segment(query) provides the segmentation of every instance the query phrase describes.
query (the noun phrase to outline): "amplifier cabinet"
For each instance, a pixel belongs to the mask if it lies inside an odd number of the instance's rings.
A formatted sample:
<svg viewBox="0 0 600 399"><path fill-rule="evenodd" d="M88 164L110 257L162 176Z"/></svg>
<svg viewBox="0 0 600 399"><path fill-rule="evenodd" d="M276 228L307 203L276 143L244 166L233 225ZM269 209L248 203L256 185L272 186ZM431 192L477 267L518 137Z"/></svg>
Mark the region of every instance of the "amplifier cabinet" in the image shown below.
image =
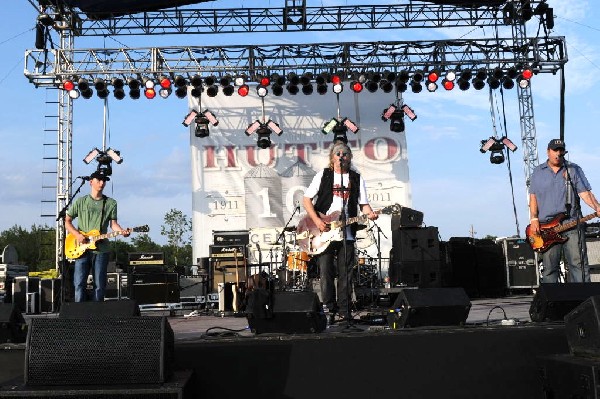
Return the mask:
<svg viewBox="0 0 600 399"><path fill-rule="evenodd" d="M107 273L107 281L105 295L105 299L113 299L117 300L121 299L128 298L128 275L125 273Z"/></svg>
<svg viewBox="0 0 600 399"><path fill-rule="evenodd" d="M213 233L213 243L216 245L240 245L244 246L249 244L249 230L227 231L218 231L214 230Z"/></svg>
<svg viewBox="0 0 600 399"><path fill-rule="evenodd" d="M131 274L128 276L129 282L129 293L130 299L135 300L139 305L146 304L169 303L176 303L180 302L180 293L178 277L178 273L144 273L142 274Z"/></svg>
<svg viewBox="0 0 600 399"><path fill-rule="evenodd" d="M533 288L539 286L539 278L535 253L525 239L521 238L507 238L502 240L502 244L504 255L506 272L507 288Z"/></svg>
<svg viewBox="0 0 600 399"><path fill-rule="evenodd" d="M439 260L427 261L397 261L394 259L390 267L389 272L390 284L393 286L402 286L426 288L435 287L441 287L441 263Z"/></svg>

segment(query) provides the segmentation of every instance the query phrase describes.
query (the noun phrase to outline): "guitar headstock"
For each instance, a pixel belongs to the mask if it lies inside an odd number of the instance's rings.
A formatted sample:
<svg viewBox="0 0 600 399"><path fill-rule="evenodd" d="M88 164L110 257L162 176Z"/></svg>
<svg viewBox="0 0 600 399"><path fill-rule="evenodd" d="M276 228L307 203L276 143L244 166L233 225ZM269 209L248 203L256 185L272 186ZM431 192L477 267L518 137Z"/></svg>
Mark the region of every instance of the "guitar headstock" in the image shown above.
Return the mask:
<svg viewBox="0 0 600 399"><path fill-rule="evenodd" d="M380 213L390 215L395 215L400 214L402 206L398 204L392 204L394 205L387 206L381 209L380 212Z"/></svg>
<svg viewBox="0 0 600 399"><path fill-rule="evenodd" d="M132 232L149 232L149 230L150 230L148 225L142 225L144 226L140 226L132 228Z"/></svg>

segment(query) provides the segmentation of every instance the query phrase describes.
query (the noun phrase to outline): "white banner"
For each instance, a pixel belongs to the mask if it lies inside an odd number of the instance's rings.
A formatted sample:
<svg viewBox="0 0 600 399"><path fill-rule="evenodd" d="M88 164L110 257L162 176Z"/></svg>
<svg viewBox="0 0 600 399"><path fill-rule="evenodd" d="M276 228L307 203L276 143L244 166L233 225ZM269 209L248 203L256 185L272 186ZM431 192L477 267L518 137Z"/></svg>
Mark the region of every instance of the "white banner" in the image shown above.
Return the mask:
<svg viewBox="0 0 600 399"><path fill-rule="evenodd" d="M216 116L219 125L210 127L210 136L201 138L195 136L195 123L190 125L193 190L193 258L208 257L213 231L236 230L248 230L250 237L250 263L282 261L282 244L294 251L294 233L282 231L286 225L290 231L305 214L301 204L304 191L316 172L328 166L328 152L334 135L321 133L324 123L338 116L338 103L334 93L291 96L286 91L280 98L269 93L263 104L252 86L250 95L241 98L237 93L228 98L221 92L215 97L202 96L200 106L197 98L188 96L190 108L202 112L208 109ZM374 209L394 204L411 207L411 198L405 133L390 132L389 123L382 121L381 114L395 99L392 94L353 93L347 88L339 97L340 116L348 118L360 127L357 134L346 132L353 154L353 166L366 180L369 199ZM376 222L383 234L371 234L377 229L361 232L357 246L377 257L377 236L381 243L380 250L382 257L388 258L391 245L390 216L383 216ZM264 121L273 120L284 130L280 137L271 133L272 148L261 149L256 145L257 137L256 132L249 137L244 132L255 120Z"/></svg>

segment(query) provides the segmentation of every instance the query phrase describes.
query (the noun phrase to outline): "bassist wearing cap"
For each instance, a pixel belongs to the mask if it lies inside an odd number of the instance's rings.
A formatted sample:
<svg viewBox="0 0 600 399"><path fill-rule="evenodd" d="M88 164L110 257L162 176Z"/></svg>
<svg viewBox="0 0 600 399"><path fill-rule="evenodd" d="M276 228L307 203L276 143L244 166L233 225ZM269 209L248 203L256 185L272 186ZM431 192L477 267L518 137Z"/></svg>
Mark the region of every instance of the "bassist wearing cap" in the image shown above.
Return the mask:
<svg viewBox="0 0 600 399"><path fill-rule="evenodd" d="M368 202L365 182L361 175L351 168L352 153L349 147L342 141L336 141L331 147L329 157L329 167L317 173L304 194L303 203L307 216L304 221L299 223L298 229L311 232L310 237L305 240L310 242L305 249L310 253L318 254L318 264L320 268L320 278L322 301L329 312L329 321L333 322L333 316L338 312L342 319L350 320L349 304L351 272L354 261L354 245L356 224L350 224L350 220L355 220L359 210L369 219L374 220L378 218L378 214L374 212ZM338 237L326 234L331 239L319 241L317 236L323 233L331 233L334 229L334 221L338 221L340 216L346 215L347 225L345 229L341 228ZM334 282L337 273L337 300Z"/></svg>
<svg viewBox="0 0 600 399"><path fill-rule="evenodd" d="M107 197L103 193L106 182L111 179L100 169L91 174L89 179L90 189L90 194L76 199L67 212L65 219L65 227L70 235L70 239L77 245L85 246L90 240L90 235L85 232L93 231L106 233L109 226L114 232L118 232L126 237L130 235L130 231L122 228L117 221L117 203L115 199ZM104 301L110 247L108 241L104 239L83 252L75 261L74 278L75 302L82 302L86 300L87 278L91 270L93 274L94 288L93 301ZM73 224L74 218L78 218L78 230Z"/></svg>
<svg viewBox="0 0 600 399"><path fill-rule="evenodd" d="M560 264L564 254L565 267L568 272L568 282L590 282L585 235L585 222L600 215L600 204L592 193L590 185L581 167L565 159L565 142L560 139L554 139L549 142L547 149L548 160L536 167L532 173L529 191L530 225L526 229L527 240L534 250L542 253L543 267L541 283L555 283L559 281ZM580 198L594 211L585 217L582 214Z"/></svg>

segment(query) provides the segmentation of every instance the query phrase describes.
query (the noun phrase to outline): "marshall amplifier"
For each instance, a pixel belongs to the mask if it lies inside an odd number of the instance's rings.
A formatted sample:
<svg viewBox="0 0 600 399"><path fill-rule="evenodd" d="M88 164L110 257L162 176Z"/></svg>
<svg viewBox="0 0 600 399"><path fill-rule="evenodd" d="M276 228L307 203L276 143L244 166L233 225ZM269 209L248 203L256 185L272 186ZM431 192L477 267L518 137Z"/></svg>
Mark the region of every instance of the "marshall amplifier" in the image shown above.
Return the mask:
<svg viewBox="0 0 600 399"><path fill-rule="evenodd" d="M216 245L244 245L244 246L249 244L249 230L240 230L238 231L213 231L213 244Z"/></svg>
<svg viewBox="0 0 600 399"><path fill-rule="evenodd" d="M143 253L142 252L138 253L128 253L129 266L142 265L164 265L164 252L147 252Z"/></svg>
<svg viewBox="0 0 600 399"><path fill-rule="evenodd" d="M246 245L209 245L210 261L210 271L209 279L211 283L209 290L214 293L217 289L218 283L235 282L245 282L247 275L247 249Z"/></svg>

